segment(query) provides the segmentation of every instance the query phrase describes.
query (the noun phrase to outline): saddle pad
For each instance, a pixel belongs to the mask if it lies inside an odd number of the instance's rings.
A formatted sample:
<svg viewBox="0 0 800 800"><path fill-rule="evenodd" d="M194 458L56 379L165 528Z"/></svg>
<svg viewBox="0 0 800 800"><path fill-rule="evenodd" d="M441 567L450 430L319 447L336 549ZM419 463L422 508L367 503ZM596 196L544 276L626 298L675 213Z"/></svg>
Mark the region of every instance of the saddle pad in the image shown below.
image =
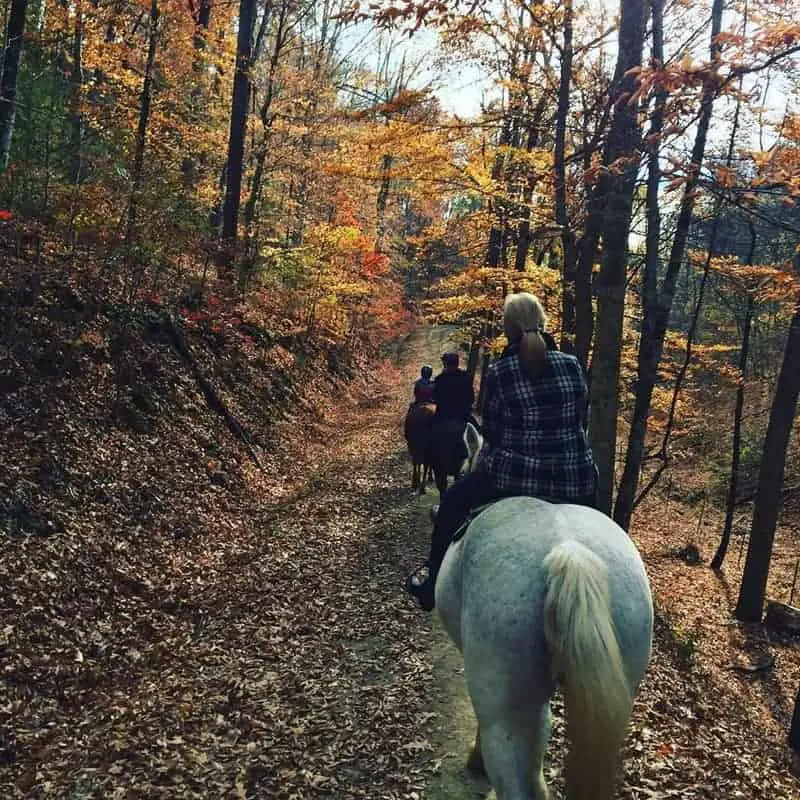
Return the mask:
<svg viewBox="0 0 800 800"><path fill-rule="evenodd" d="M475 508L470 512L466 519L456 531L451 541L451 544L456 542L462 538L473 521L483 512L501 500L508 498L498 498Z"/></svg>

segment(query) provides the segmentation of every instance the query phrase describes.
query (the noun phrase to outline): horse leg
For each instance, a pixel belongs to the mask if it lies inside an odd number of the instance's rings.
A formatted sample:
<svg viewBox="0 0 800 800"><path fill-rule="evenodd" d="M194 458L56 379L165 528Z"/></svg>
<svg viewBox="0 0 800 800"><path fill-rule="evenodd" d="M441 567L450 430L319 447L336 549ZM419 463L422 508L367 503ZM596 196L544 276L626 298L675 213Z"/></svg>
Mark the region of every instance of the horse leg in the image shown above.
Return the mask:
<svg viewBox="0 0 800 800"><path fill-rule="evenodd" d="M419 485L419 490L418 492L420 496L426 493L426 487L429 480L429 472L430 468L427 464L423 463L420 468L421 470L421 477Z"/></svg>
<svg viewBox="0 0 800 800"><path fill-rule="evenodd" d="M415 461L412 468L412 490L416 490L419 486L420 474L420 465Z"/></svg>
<svg viewBox="0 0 800 800"><path fill-rule="evenodd" d="M467 768L472 771L486 776L486 770L481 747L480 732L480 725L478 725L474 744L467 761Z"/></svg>
<svg viewBox="0 0 800 800"><path fill-rule="evenodd" d="M447 490L448 479L446 470L440 467L434 466L433 470L435 482L441 498Z"/></svg>
<svg viewBox="0 0 800 800"><path fill-rule="evenodd" d="M513 648L509 650L502 648L491 627L487 628L488 618L481 613L477 620L470 612L469 597L465 597L462 606L464 669L469 693L479 725L479 735L476 748L482 756L486 772L497 794L497 800L547 800L548 793L542 770L544 755L550 733L549 699L552 692L551 678L543 659L520 659Z"/></svg>
<svg viewBox="0 0 800 800"><path fill-rule="evenodd" d="M489 721L479 718L479 738L476 742L477 752L474 748L467 766L472 766L473 757L480 757L484 764L486 773L496 792L497 800L547 800L549 796L542 769L544 753L549 735L549 710L546 704L538 709L508 708L501 718L495 716L496 709Z"/></svg>

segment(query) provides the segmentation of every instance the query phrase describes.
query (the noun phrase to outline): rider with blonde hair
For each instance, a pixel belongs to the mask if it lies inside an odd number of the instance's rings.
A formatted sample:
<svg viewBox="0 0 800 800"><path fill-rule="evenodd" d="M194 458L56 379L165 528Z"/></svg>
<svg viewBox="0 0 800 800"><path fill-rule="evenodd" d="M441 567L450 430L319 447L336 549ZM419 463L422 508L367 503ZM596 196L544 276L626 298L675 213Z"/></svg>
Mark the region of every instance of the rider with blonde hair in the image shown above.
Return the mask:
<svg viewBox="0 0 800 800"><path fill-rule="evenodd" d="M483 428L484 443L476 469L457 481L444 495L435 521L426 575L418 571L409 576L406 585L425 610L433 610L435 581L447 548L472 509L503 497L518 495L532 496L554 503L595 504L596 471L584 428L588 391L580 364L574 356L556 351L553 338L545 332L546 316L539 300L533 294L523 292L507 296L504 305L504 331L509 343L500 357L491 364L487 373Z"/></svg>

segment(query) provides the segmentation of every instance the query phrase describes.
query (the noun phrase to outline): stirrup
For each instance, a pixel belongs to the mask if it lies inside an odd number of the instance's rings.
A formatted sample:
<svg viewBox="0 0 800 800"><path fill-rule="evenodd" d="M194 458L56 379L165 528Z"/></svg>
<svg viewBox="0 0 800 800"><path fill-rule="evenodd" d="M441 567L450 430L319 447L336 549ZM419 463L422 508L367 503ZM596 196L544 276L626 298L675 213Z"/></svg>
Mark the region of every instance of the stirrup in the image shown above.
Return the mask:
<svg viewBox="0 0 800 800"><path fill-rule="evenodd" d="M407 576L406 583L407 589L413 593L421 587L426 584L430 577L430 571L428 566L425 564L417 568Z"/></svg>
<svg viewBox="0 0 800 800"><path fill-rule="evenodd" d="M405 584L406 590L418 601L420 608L424 611L429 612L433 610L435 606L435 582L431 580L431 575L427 566L423 566L411 573L406 579ZM420 582L420 578L423 573L427 576Z"/></svg>

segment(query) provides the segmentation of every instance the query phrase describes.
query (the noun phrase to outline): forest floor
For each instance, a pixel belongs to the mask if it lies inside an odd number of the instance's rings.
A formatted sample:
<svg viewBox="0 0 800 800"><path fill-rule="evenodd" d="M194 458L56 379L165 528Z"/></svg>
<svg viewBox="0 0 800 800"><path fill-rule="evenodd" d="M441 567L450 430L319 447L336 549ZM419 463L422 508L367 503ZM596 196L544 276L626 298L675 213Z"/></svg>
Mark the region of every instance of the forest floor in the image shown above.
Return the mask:
<svg viewBox="0 0 800 800"><path fill-rule="evenodd" d="M426 798L487 797L489 788L469 775L463 766L474 732L458 656L433 616L421 613L401 589L405 574L426 552L432 496L412 497L401 423L413 380L422 361L436 363L448 331L421 329L407 340L395 365L387 363L369 380L356 381L319 420L303 416L276 427L282 443L264 470L220 452L195 454L174 423L137 434L144 450L137 452L130 437L92 441L86 460L115 459L96 501L60 513L56 529L36 536L25 530L5 537L0 556L0 665L4 681L0 702L0 797L103 797ZM731 673L709 668L704 641L660 621L652 663L640 694L625 754L624 798L757 798L787 800L800 794L784 744L786 697L772 715L760 692L730 691ZM644 548L660 606L670 587L670 570L701 572L677 562L667 550L686 533L677 527ZM63 485L59 463L26 461L22 448L15 463L4 466L18 482ZM558 701L547 778L559 787L564 738ZM227 435L185 384L177 410L204 418L205 430ZM133 520L115 494L133 486L147 497L152 517ZM736 684L762 680L746 674Z"/></svg>

